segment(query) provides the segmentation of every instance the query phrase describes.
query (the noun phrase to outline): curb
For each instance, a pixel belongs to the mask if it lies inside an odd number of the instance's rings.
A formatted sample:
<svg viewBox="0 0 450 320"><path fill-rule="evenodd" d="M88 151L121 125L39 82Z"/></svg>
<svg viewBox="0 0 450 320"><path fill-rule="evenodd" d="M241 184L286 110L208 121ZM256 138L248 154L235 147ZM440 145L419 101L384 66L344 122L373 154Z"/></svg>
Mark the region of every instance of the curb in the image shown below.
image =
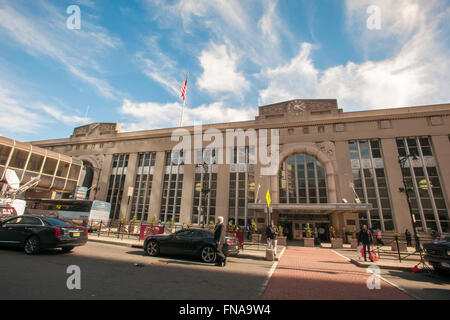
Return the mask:
<svg viewBox="0 0 450 320"><path fill-rule="evenodd" d="M274 261L274 262L271 268L268 273L267 279L264 281L261 287L261 289L258 293L258 294L260 298L261 299L267 289L269 282L279 263L279 262L287 247L288 246L285 246L279 255L278 260Z"/></svg>
<svg viewBox="0 0 450 320"><path fill-rule="evenodd" d="M408 296L416 300L421 300L420 298L404 289L398 285L388 280L382 276L380 274L379 278L387 283L401 291ZM341 257L345 259L349 262L359 267L367 267L364 265L360 264L355 260L347 257L334 250L333 251L334 253ZM381 268L379 265L380 269L382 269L384 268Z"/></svg>
<svg viewBox="0 0 450 320"><path fill-rule="evenodd" d="M143 249L143 245L138 245L127 243L123 243L112 241L103 240L97 239L88 239L88 241L99 243L112 245L123 246L133 248L138 248Z"/></svg>
<svg viewBox="0 0 450 320"><path fill-rule="evenodd" d="M358 261L354 259L349 258L349 261L353 264L359 267L366 267L374 265L381 269L391 270L404 271L411 271L411 267L404 266L393 266L383 265L379 265L375 263L371 264L366 264Z"/></svg>

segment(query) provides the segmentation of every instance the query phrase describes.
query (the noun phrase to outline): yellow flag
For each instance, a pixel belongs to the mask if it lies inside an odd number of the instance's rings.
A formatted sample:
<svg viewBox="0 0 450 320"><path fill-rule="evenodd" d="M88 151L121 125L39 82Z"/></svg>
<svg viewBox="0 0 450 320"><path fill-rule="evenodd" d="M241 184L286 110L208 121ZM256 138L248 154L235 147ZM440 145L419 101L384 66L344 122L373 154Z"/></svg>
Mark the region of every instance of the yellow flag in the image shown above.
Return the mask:
<svg viewBox="0 0 450 320"><path fill-rule="evenodd" d="M268 188L266 195L267 206L270 207L270 202L271 202L269 189Z"/></svg>

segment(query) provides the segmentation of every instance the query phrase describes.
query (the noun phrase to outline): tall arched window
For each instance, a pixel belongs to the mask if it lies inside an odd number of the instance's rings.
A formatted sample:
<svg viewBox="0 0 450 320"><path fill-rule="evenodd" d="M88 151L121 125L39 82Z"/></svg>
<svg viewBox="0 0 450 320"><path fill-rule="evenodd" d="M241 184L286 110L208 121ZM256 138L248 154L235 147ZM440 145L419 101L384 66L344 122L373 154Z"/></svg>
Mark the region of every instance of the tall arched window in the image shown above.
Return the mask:
<svg viewBox="0 0 450 320"><path fill-rule="evenodd" d="M279 181L280 203L327 203L327 190L325 169L321 163L314 157L308 154L299 153L297 154L293 154L286 158L282 164L279 173Z"/></svg>

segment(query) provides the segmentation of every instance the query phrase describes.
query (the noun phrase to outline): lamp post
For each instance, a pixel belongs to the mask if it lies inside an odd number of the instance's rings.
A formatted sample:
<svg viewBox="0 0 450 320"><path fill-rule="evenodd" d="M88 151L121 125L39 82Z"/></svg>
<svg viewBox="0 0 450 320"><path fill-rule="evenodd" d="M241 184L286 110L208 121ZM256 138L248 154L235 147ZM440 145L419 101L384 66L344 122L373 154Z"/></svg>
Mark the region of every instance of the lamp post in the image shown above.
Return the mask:
<svg viewBox="0 0 450 320"><path fill-rule="evenodd" d="M203 201L208 198L208 194L210 193L209 185L205 184L206 181L203 176L203 182L202 180L203 185L200 186L201 198L198 209L199 209L199 217L202 217L201 221L202 225L202 228L204 228L206 219L207 209L207 207L205 211L205 207L208 205L203 205ZM206 162L202 162L204 163L198 165L198 167L203 169L203 173L206 174L208 173L208 165Z"/></svg>
<svg viewBox="0 0 450 320"><path fill-rule="evenodd" d="M406 184L405 176L402 172L402 176L403 184L404 188L399 188L400 192L405 192L407 199L409 210L410 215L413 229L416 247L416 251L421 252L420 240L417 233L417 230L415 222L415 217L413 213L410 198L409 192L414 190L411 190L413 189L407 187ZM411 158L414 162L418 162L418 156L414 153L412 154L408 154L402 157L403 156L398 156L398 161L403 172L403 170L405 167L406 162Z"/></svg>

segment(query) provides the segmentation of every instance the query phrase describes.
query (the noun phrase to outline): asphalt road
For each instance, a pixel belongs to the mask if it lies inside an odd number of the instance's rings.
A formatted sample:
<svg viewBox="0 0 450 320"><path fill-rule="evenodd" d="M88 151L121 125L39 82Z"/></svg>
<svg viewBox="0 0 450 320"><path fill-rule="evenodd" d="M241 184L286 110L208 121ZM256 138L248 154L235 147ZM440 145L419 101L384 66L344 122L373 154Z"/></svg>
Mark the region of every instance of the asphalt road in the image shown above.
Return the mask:
<svg viewBox="0 0 450 320"><path fill-rule="evenodd" d="M179 299L211 300L224 299L260 299L268 279L268 273L274 262L266 261L262 258L243 254L238 257L230 258L226 267L222 268L193 259L182 259L167 257L149 257L140 249L90 242L86 245L77 248L71 253L63 253L59 250L49 250L34 256L25 255L21 249L0 248L0 299L150 299L154 300ZM67 273L67 268L72 265L79 266L81 273L81 289L68 290L67 282L72 273Z"/></svg>

